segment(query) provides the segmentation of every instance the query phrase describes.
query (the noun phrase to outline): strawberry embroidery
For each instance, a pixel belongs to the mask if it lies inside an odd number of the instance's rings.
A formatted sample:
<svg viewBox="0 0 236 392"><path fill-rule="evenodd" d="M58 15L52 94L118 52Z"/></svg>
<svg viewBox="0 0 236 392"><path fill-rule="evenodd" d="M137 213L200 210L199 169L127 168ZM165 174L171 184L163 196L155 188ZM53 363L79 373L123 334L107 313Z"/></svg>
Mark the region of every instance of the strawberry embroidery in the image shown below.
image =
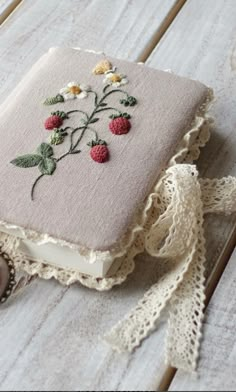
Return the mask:
<svg viewBox="0 0 236 392"><path fill-rule="evenodd" d="M130 122L127 118L123 117L116 117L118 118L114 118L109 124L109 128L112 133L116 135L121 135L126 134L130 131L131 127L131 123Z"/></svg>
<svg viewBox="0 0 236 392"><path fill-rule="evenodd" d="M98 139L100 140L94 140L87 145L91 147L90 154L91 158L96 162L99 163L103 163L107 161L109 157L109 151L107 145L107 144L104 140Z"/></svg>
<svg viewBox="0 0 236 392"><path fill-rule="evenodd" d="M45 125L45 129L50 130L54 130L56 128L60 128L63 123L63 118L58 115L53 115L46 119L46 120L44 124Z"/></svg>
<svg viewBox="0 0 236 392"><path fill-rule="evenodd" d="M47 143L44 142L31 153L27 153L19 156L10 162L15 166L21 168L38 168L39 174L32 186L31 191L31 199L34 200L34 191L39 181L46 176L52 176L62 160L70 156L76 156L84 151L80 149L82 140L86 134L91 133L95 134L95 139L88 143L90 148L89 152L92 160L98 163L103 163L109 160L109 149L105 140L100 139L94 125L101 119L100 115L106 111L111 111L109 126L110 131L115 135L125 135L131 130L130 114L121 112L120 108L109 106L109 97L112 95L118 95L119 103L126 107L132 107L136 105L137 101L135 97L129 95L126 91L121 89L120 86L128 83L128 79L121 74L116 72L111 63L102 61L93 72L95 75L106 74L105 85L99 94L90 87L80 84L74 82L69 84L56 95L45 100L44 105L50 105L61 104L70 99L91 97L92 109L88 113L80 108L71 110L67 112L59 109L51 113L50 117L45 120L44 125L45 129L51 132ZM62 124L76 114L80 115L76 127L70 126L70 124L62 128ZM63 143L66 138L67 142L67 148L64 152L59 150L62 155L56 155L56 146Z"/></svg>

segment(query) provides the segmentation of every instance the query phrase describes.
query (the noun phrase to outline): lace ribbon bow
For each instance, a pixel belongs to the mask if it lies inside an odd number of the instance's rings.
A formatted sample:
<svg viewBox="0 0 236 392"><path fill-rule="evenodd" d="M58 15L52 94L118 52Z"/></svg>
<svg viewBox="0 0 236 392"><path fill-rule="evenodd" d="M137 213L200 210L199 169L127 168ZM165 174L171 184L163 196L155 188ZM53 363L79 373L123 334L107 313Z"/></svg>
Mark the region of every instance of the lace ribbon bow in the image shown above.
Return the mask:
<svg viewBox="0 0 236 392"><path fill-rule="evenodd" d="M148 290L143 298L125 319L118 323L104 338L119 352L127 351L131 352L140 344L142 340L155 330L162 311L168 306L169 312L168 335L166 347L166 360L169 365L189 371L196 370L201 336L205 296L205 243L203 227L203 214L208 213L222 213L229 214L236 211L236 179L232 177L211 180L207 179L198 179L198 172L195 166L186 164L180 164L169 168L163 177L158 190L154 195L154 207L161 212L153 223L145 238L145 249L151 255L157 258L161 269L165 271L159 281Z"/></svg>
<svg viewBox="0 0 236 392"><path fill-rule="evenodd" d="M167 308L169 312L168 335L166 347L166 359L168 364L174 367L192 371L196 369L199 351L205 298L205 242L203 228L203 216L207 213L221 213L230 214L236 211L236 179L232 177L211 180L198 178L198 172L195 166L188 164L175 164L165 171L150 198L150 202L145 212L146 221L145 227L141 227L137 238L124 259L120 270L113 276L101 280L91 279L75 271L71 271L69 275L61 269L53 268L45 264L31 261L18 251L19 240L15 237L2 235L2 250L10 255L16 269L22 270L33 276L34 275L48 279L54 277L62 283L68 285L78 281L87 286L99 290L108 290L117 284L121 284L134 269L134 256L145 248L148 253L157 259L160 278L146 293L135 309L113 328L105 337L114 349L120 352L127 351L131 352L140 345L141 341L155 330L163 310ZM15 293L27 285L34 278L30 278L20 281L16 288Z"/></svg>

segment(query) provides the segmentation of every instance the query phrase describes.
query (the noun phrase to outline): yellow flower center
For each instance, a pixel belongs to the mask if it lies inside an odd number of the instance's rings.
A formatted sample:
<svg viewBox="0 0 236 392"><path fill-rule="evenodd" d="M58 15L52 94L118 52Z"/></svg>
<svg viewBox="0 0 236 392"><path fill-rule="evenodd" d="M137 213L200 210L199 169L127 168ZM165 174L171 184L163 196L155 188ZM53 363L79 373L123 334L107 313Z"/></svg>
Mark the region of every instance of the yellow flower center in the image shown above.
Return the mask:
<svg viewBox="0 0 236 392"><path fill-rule="evenodd" d="M69 88L70 92L71 93L75 95L77 95L81 93L81 90L79 86L73 86Z"/></svg>
<svg viewBox="0 0 236 392"><path fill-rule="evenodd" d="M119 82L121 82L122 79L120 75L118 74L113 74L110 76L110 80L114 83Z"/></svg>

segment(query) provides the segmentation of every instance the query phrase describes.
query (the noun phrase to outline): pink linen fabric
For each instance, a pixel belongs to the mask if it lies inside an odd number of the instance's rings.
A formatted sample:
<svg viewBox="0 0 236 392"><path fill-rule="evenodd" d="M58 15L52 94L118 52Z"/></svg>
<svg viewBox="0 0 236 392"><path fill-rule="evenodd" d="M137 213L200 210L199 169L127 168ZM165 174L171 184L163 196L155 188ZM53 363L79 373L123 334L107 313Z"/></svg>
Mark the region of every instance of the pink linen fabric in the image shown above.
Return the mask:
<svg viewBox="0 0 236 392"><path fill-rule="evenodd" d="M110 160L103 164L94 163L89 156L89 148L86 143L92 139L93 134L88 133L80 147L83 153L67 157L59 163L54 175L43 177L36 189L34 202L30 198L31 185L39 174L38 168L24 169L14 167L9 161L26 153L33 153L42 142L47 140L49 133L44 128L44 121L49 116L51 111L80 109L90 113L93 109L93 96L80 100L72 100L49 107L42 104L46 97L55 95L70 82L75 80L82 84L88 84L101 95L104 76L94 76L91 69L105 56L66 48L57 48L50 51L41 58L1 106L0 117L0 220L42 233L46 233L54 237L95 250L108 250L113 248L120 240L133 221L155 183L161 171L171 157L177 145L190 125L198 108L206 98L208 90L203 84L165 72L152 69L144 65L140 65L107 57L118 70L127 76L129 83L121 87L138 100L138 104L131 108L124 108L118 103L121 97L118 93L108 97L109 105L132 114L132 128L127 135L119 136L113 135L108 128L110 112L103 111L99 116L100 120L93 125L100 137L108 142L110 153ZM75 113L64 125L78 126L81 116ZM69 139L55 149L55 155L59 156L68 149Z"/></svg>

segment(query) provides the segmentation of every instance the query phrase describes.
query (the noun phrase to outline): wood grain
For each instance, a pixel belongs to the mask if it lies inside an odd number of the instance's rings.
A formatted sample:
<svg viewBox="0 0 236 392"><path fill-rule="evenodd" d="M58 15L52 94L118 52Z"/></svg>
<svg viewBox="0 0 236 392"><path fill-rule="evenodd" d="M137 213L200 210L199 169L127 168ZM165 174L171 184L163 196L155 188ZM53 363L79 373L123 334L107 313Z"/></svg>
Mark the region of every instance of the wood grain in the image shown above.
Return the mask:
<svg viewBox="0 0 236 392"><path fill-rule="evenodd" d="M86 49L102 50L110 55L132 60L138 60L141 53L160 27L172 8L179 0L168 0L164 2L160 0L149 0L148 5L142 0L115 0L111 1L97 0L64 0L59 2L55 0L25 0L17 10L1 28L0 45L0 85L1 91L0 104L11 88L16 84L39 57L52 46L65 46L80 47Z"/></svg>
<svg viewBox="0 0 236 392"><path fill-rule="evenodd" d="M108 293L97 293L76 285L69 289L63 288L55 282L35 281L29 289L13 303L1 310L0 335L0 389L45 390L157 390L166 374L163 353L165 326L162 322L159 329L132 355L120 355L113 352L98 337L123 317L157 278L156 263L152 258L139 259L136 272L123 286ZM126 0L109 2L100 1L70 0L65 1L25 0L16 13L1 27L0 48L1 61L0 70L1 101L40 55L51 46L64 45L103 50L112 55L127 59L136 60L148 49L160 26L171 11L171 7L176 6L176 1L150 1L148 6L141 0L135 2ZM235 135L232 127L236 125L232 102L235 98L235 83L234 72L228 64L234 65L235 12L232 0L213 2L189 0L162 39L150 62L153 67L171 68L178 73L201 79L214 87L219 98L214 110L216 117L216 125L212 140L203 155L200 166L202 173L211 176L235 173ZM234 217L216 219L212 217L207 223L209 274L216 262L234 223Z"/></svg>
<svg viewBox="0 0 236 392"><path fill-rule="evenodd" d="M236 287L236 250L232 256L210 303L207 310L206 319L204 327L205 331L201 352L201 356L199 366L199 378L188 376L179 371L171 386L170 391L181 391L185 390L192 391L202 391L206 390L217 391L223 390L231 391L235 391L236 387L235 371L236 355L235 329L236 321L236 299L235 295Z"/></svg>
<svg viewBox="0 0 236 392"><path fill-rule="evenodd" d="M199 1L189 0L182 9L148 61L149 65L163 69L169 68L179 74L200 80L214 88L216 99L210 114L216 119L209 145L204 149L198 162L198 166L202 175L206 177L219 177L231 174L236 176L236 162L235 158L236 144L236 114L235 110L236 98L235 58L236 48L236 27L235 23L236 13L236 3L232 0L221 0L217 2L200 0ZM226 253L222 252L227 241L231 242L231 248L235 247L235 242L230 241L235 234L236 224L236 219L234 214L229 217L217 216L207 216L205 223L205 230L207 242L207 269L208 285L214 284L212 272L217 266L226 264L227 260ZM162 389L166 389L174 374L168 367L163 377L164 381L161 385Z"/></svg>
<svg viewBox="0 0 236 392"><path fill-rule="evenodd" d="M1 309L0 336L0 390L20 389L25 390L116 390L153 390L163 372L163 355L164 325L133 355L120 355L115 353L99 338L134 306L144 293L157 279L157 270L156 261L150 258L139 261L135 274L123 286L108 293L98 293L76 285L67 290L55 282L36 281L15 301ZM4 98L38 57L51 46L64 45L103 50L112 55L127 59L136 60L168 14L177 1L163 1L150 0L148 8L143 0L133 1L126 0L109 2L100 1L70 0L65 1L25 0L14 15L1 27L0 48L1 61L0 68L0 83L2 94L0 100Z"/></svg>
<svg viewBox="0 0 236 392"><path fill-rule="evenodd" d="M104 333L120 320L129 309L135 305L147 288L157 280L156 261L149 259L138 262L135 274L123 285L107 293L100 293L75 285L69 289L63 288L54 281L36 281L17 299L5 306L1 311L0 336L0 390L36 390L40 387L42 391L55 390L116 390L121 391L132 390L154 390L159 374L163 368L163 358L162 354L165 329L165 325L161 324L159 331L149 339L132 355L115 353L101 339Z"/></svg>
<svg viewBox="0 0 236 392"><path fill-rule="evenodd" d="M8 18L22 1L23 0L1 0L0 7L0 25Z"/></svg>
<svg viewBox="0 0 236 392"><path fill-rule="evenodd" d="M180 0L175 2L175 4L171 7L169 12L166 16L162 23L160 24L152 38L149 41L145 47L143 51L139 56L139 61L144 62L148 59L152 52L163 36L175 18L176 16L180 11L183 6L186 2L188 0Z"/></svg>

